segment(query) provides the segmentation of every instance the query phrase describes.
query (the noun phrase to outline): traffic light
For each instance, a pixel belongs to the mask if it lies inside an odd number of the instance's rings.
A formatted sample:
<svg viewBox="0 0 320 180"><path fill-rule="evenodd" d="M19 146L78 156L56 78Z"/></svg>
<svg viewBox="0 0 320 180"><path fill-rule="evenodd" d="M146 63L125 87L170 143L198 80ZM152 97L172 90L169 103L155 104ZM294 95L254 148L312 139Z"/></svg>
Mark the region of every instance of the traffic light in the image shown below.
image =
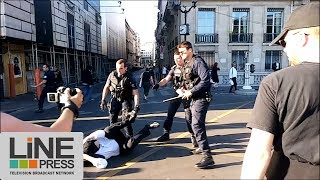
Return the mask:
<svg viewBox="0 0 320 180"><path fill-rule="evenodd" d="M255 72L255 66L256 65L252 64L250 66L250 72L253 73Z"/></svg>

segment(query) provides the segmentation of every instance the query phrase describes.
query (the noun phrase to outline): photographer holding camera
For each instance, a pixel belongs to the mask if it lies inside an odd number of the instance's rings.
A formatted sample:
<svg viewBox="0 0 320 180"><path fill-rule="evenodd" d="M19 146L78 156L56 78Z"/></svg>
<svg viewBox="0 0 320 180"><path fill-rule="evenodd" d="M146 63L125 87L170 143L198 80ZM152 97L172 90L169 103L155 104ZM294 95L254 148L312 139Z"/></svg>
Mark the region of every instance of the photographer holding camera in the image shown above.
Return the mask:
<svg viewBox="0 0 320 180"><path fill-rule="evenodd" d="M139 110L139 94L137 85L135 80L130 73L127 72L127 68L126 63L124 59L119 59L116 63L116 70L111 72L109 76L103 89L101 102L100 106L101 110L106 109L107 105L106 101L106 97L109 91L111 92L111 96L110 103L108 106L110 117L110 126L114 123L118 122L118 116L121 110L122 112L122 120L125 120L129 115L132 123L136 117ZM133 130L130 122L124 129L128 137L133 137ZM134 108L132 108L132 102L134 99Z"/></svg>
<svg viewBox="0 0 320 180"><path fill-rule="evenodd" d="M75 90L74 89L75 93L72 97L71 89L67 88L62 92L64 93L59 93L61 98L66 99L64 106L61 111L61 115L60 116L50 127L46 127L24 121L5 113L1 112L0 131L1 132L71 132L74 119L78 116L78 110L81 106L83 101L83 96L81 90L77 88Z"/></svg>

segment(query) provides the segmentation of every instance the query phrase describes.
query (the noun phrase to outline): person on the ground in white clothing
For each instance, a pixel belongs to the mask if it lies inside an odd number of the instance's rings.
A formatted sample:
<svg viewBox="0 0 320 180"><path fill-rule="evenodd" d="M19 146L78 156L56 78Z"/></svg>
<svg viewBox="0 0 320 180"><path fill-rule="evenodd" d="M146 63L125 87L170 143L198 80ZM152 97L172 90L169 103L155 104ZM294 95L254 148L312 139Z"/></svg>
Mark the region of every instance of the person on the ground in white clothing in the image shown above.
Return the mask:
<svg viewBox="0 0 320 180"><path fill-rule="evenodd" d="M141 129L139 133L132 137L128 137L124 135L120 130L125 127L131 121L125 120L127 121L122 121L114 123L107 127L103 130L98 130L92 133L88 136L84 138L83 143L83 159L88 161L92 163L95 167L100 168L106 168L108 164L107 159L111 158L110 157L128 153L146 137L150 135L150 129L156 128L160 126L160 123L155 122L151 124L145 125L143 129Z"/></svg>

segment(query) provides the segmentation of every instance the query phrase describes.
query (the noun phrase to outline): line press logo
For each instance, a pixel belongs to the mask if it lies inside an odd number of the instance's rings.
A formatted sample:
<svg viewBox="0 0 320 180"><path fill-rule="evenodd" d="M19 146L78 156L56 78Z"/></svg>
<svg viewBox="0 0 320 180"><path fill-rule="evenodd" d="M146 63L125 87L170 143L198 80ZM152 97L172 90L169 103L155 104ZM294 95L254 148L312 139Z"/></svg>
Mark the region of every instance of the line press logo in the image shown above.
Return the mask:
<svg viewBox="0 0 320 180"><path fill-rule="evenodd" d="M4 171L0 171L0 178L7 179L12 179L19 178L20 175L29 176L33 179L40 179L47 178L57 179L57 176L63 178L65 177L69 179L82 179L83 175L82 145L83 133L0 133L0 140L1 144L7 144L5 152L0 155L1 159L0 166L5 167ZM3 161L7 158L7 162Z"/></svg>

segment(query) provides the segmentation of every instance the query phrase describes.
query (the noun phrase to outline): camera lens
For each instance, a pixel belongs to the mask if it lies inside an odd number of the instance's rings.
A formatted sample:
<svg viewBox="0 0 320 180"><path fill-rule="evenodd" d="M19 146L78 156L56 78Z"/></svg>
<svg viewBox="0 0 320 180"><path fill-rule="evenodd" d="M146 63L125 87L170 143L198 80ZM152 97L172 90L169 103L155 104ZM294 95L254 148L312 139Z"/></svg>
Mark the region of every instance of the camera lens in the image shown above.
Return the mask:
<svg viewBox="0 0 320 180"><path fill-rule="evenodd" d="M55 94L50 94L49 97L50 102L51 101L55 101Z"/></svg>

